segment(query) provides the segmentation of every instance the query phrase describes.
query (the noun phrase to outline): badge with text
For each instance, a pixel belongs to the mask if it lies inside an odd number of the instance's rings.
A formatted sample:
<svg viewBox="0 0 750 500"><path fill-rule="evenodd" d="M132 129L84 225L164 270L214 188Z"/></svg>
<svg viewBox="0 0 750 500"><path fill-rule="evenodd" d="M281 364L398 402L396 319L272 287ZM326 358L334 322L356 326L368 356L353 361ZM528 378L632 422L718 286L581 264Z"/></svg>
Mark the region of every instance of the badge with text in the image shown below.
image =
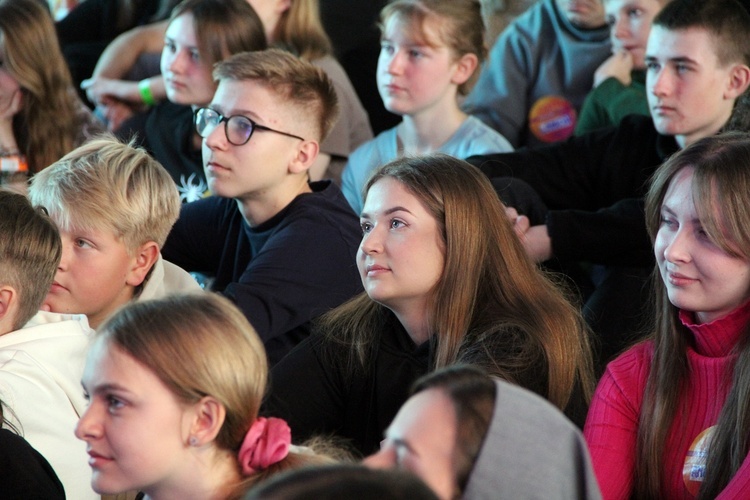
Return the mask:
<svg viewBox="0 0 750 500"><path fill-rule="evenodd" d="M575 109L571 103L562 97L556 96L546 96L537 100L532 107L529 113L529 125L532 133L540 140L544 142L556 142L570 137L573 133L575 128L577 116Z"/></svg>
<svg viewBox="0 0 750 500"><path fill-rule="evenodd" d="M700 433L695 439L687 451L683 468L683 477L684 483L689 493L696 496L705 477L706 465L708 451L712 438L716 426L712 426Z"/></svg>

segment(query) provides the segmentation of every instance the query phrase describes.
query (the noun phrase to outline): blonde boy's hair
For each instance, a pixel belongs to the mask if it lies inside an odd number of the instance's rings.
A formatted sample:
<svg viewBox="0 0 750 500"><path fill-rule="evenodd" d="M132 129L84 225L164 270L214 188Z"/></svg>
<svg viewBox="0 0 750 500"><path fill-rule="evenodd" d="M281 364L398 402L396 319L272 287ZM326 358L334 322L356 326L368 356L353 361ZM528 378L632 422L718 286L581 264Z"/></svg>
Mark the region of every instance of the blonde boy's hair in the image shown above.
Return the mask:
<svg viewBox="0 0 750 500"><path fill-rule="evenodd" d="M93 230L113 231L116 237L123 242L130 253L146 242L155 241L161 248L178 217L181 204L176 186L168 172L142 148L135 147L132 141L126 145L110 135L102 135L79 147L33 177L29 191L32 203L36 206L44 206L62 231Z"/></svg>
<svg viewBox="0 0 750 500"><path fill-rule="evenodd" d="M23 195L0 189L0 285L9 285L17 291L19 308L12 325L13 331L21 328L40 308L52 284L61 256L62 249L60 237L57 228L41 208L34 209L28 199Z"/></svg>
<svg viewBox="0 0 750 500"><path fill-rule="evenodd" d="M309 116L319 135L313 139L322 143L335 124L339 114L339 104L333 83L323 70L281 49L268 49L263 51L248 52L236 54L217 64L213 74L215 80L254 81L260 83L277 95L284 102L290 104L299 110L301 119Z"/></svg>

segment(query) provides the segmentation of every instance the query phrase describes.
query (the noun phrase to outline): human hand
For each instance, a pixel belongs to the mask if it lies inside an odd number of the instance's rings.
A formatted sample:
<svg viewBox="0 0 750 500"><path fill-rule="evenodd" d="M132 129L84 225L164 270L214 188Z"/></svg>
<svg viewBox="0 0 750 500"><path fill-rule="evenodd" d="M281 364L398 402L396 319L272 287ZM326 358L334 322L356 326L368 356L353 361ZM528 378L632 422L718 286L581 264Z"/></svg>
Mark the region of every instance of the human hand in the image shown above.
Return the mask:
<svg viewBox="0 0 750 500"><path fill-rule="evenodd" d="M108 130L112 132L116 131L126 120L135 114L136 110L130 105L128 103L107 97L97 107L97 108L107 123Z"/></svg>
<svg viewBox="0 0 750 500"><path fill-rule="evenodd" d="M627 86L632 83L631 71L633 70L633 58L629 51L622 49L616 49L610 57L603 62L595 72L594 77L594 87L596 87L608 78L613 77L620 81L623 85Z"/></svg>
<svg viewBox="0 0 750 500"><path fill-rule="evenodd" d="M99 105L108 98L111 98L136 104L141 102L141 98L137 82L126 81L101 77L95 77L81 81L81 88L86 91L87 98L94 104Z"/></svg>
<svg viewBox="0 0 750 500"><path fill-rule="evenodd" d="M535 262L542 262L548 260L552 257L552 253L551 240L548 233L546 225L530 226L520 238L530 258Z"/></svg>
<svg viewBox="0 0 750 500"><path fill-rule="evenodd" d="M523 215L519 215L516 209L512 207L505 207L505 211L506 215L509 219L514 230L519 239L522 239L526 232L530 226L530 222L528 217Z"/></svg>

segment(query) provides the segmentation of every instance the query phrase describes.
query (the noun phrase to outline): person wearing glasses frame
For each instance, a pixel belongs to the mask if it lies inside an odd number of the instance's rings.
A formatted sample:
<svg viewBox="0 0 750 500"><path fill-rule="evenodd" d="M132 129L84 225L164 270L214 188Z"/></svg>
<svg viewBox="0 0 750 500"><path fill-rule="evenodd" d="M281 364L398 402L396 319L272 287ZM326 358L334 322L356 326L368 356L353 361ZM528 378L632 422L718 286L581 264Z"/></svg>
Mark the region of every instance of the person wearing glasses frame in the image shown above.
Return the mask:
<svg viewBox="0 0 750 500"><path fill-rule="evenodd" d="M238 305L263 339L271 366L309 334L311 320L342 303L362 291L355 258L361 234L358 220L338 187L329 180L309 182L309 170L320 152L320 145L335 123L339 108L333 84L323 71L285 51L270 49L234 55L218 64L213 72L219 86L210 104L194 111L195 129L202 138L203 163L209 189L214 196L183 205L180 217L163 249L163 255L187 270L204 273L214 277L212 289L222 293Z"/></svg>

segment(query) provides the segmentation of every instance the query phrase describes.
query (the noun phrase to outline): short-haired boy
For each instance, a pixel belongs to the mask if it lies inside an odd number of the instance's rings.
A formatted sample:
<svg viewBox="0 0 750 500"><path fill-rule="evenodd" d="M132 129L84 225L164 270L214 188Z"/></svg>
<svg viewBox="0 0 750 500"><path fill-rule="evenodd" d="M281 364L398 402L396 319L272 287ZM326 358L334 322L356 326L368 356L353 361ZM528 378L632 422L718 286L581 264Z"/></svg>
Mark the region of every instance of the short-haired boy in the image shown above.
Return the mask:
<svg viewBox="0 0 750 500"><path fill-rule="evenodd" d="M196 129L203 138L203 161L209 188L215 196L184 205L164 249L165 257L187 269L215 276L212 289L222 292L239 306L264 340L270 363L274 363L309 333L309 321L345 301L363 289L354 262L361 234L358 220L336 185L329 181L309 182L308 171L319 152L319 144L327 135L336 119L338 106L333 84L321 70L284 51L272 49L234 55L216 66L214 76L218 81L218 88L210 106L196 111Z"/></svg>
<svg viewBox="0 0 750 500"><path fill-rule="evenodd" d="M86 350L91 332L84 315L65 315L38 311L53 281L62 252L62 245L56 227L42 209L34 209L25 196L0 189L0 301L0 399L8 411L3 415L35 449L41 453L52 466L63 485L68 498L92 499L98 498L90 486L90 474L85 446L73 437L73 430L86 405L80 385Z"/></svg>
<svg viewBox="0 0 750 500"><path fill-rule="evenodd" d="M53 283L44 304L53 312L86 314L91 327L96 328L118 308L136 298L140 300L159 297L172 293L199 291L198 283L186 272L161 258L160 249L179 214L180 201L176 186L167 171L143 150L105 136L93 140L76 149L33 177L29 190L31 201L36 206L44 206L60 231L63 247L62 257Z"/></svg>

